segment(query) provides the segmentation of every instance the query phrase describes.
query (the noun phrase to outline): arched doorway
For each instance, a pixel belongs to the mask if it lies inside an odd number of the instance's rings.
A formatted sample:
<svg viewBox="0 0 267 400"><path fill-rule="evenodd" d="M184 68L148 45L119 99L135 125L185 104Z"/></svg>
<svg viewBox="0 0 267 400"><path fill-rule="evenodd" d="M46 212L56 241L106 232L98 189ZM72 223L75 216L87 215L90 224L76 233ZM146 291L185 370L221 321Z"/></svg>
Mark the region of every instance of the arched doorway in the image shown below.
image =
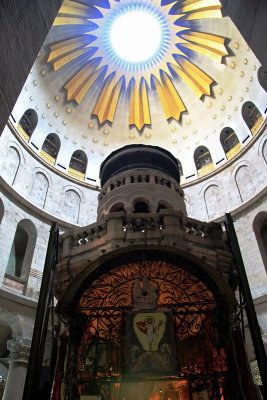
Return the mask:
<svg viewBox="0 0 267 400"><path fill-rule="evenodd" d="M84 280L71 302L62 303L59 308L70 322L70 340L66 363L63 394L63 400L99 397L105 400L130 400L134 399L147 400L181 399L186 400L204 399L211 400L241 399L238 386L237 372L232 349L230 322L233 305L232 300L222 293L217 283L202 269L183 257L165 252L143 250L125 254L103 263Z"/></svg>

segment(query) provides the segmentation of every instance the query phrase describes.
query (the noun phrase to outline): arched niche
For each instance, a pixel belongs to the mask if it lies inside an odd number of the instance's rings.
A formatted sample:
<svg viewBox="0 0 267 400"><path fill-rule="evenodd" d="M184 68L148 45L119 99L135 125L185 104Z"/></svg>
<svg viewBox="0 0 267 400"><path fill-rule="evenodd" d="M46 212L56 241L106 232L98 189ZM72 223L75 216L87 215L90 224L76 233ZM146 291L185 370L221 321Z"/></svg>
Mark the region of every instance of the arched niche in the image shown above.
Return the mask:
<svg viewBox="0 0 267 400"><path fill-rule="evenodd" d="M36 172L34 176L34 178L30 194L32 200L33 200L34 204L40 207L40 208L44 208L47 194L49 186L49 183L47 178L44 173L40 172Z"/></svg>
<svg viewBox="0 0 267 400"><path fill-rule="evenodd" d="M38 116L35 110L33 109L27 109L22 116L20 120L18 125L18 129L19 133L23 136L27 142L33 133L37 125L38 121Z"/></svg>
<svg viewBox="0 0 267 400"><path fill-rule="evenodd" d="M242 109L242 116L245 122L253 135L255 135L258 131L264 121L264 120L260 112L254 103L250 101L248 101L243 104Z"/></svg>
<svg viewBox="0 0 267 400"><path fill-rule="evenodd" d="M158 203L157 213L158 212L161 210L166 209L173 209L173 208L170 203L169 203L165 200L160 200Z"/></svg>
<svg viewBox="0 0 267 400"><path fill-rule="evenodd" d="M236 183L240 196L242 202L246 202L248 200L254 195L255 191L255 187L249 171L249 167L246 165L241 165L237 170L235 175L235 179Z"/></svg>
<svg viewBox="0 0 267 400"><path fill-rule="evenodd" d="M259 212L254 219L253 224L253 228L256 238L259 249L261 254L262 260L266 270L267 270L267 212Z"/></svg>
<svg viewBox="0 0 267 400"><path fill-rule="evenodd" d="M8 150L4 164L4 168L3 175L4 179L11 185L14 185L19 169L21 163L21 159L19 151L13 146L9 146Z"/></svg>
<svg viewBox="0 0 267 400"><path fill-rule="evenodd" d="M36 242L37 236L37 231L35 225L30 220L26 219L20 221L17 226L7 265L6 270L6 274L19 278L25 282L28 280L31 264Z"/></svg>
<svg viewBox="0 0 267 400"><path fill-rule="evenodd" d="M52 165L54 165L61 145L59 137L54 133L50 133L46 138L44 141L40 154L46 161Z"/></svg>
<svg viewBox="0 0 267 400"><path fill-rule="evenodd" d="M257 74L258 78L258 80L263 89L267 92L267 68L264 68L262 65L258 70Z"/></svg>
<svg viewBox="0 0 267 400"><path fill-rule="evenodd" d="M233 130L233 129L229 127L225 127L221 132L220 137L220 141L224 151L228 160L230 159L234 156L240 151L242 147L236 134Z"/></svg>
<svg viewBox="0 0 267 400"><path fill-rule="evenodd" d="M266 163L267 163L267 140L266 140L263 145L262 150L262 155Z"/></svg>
<svg viewBox="0 0 267 400"><path fill-rule="evenodd" d="M179 393L183 399L190 399L187 389L190 384L190 393L209 390L205 396L206 400L218 398L216 390L227 399L229 394L238 391L235 376L237 372L231 366L233 354L230 347L231 302L234 298L225 282L221 279L212 278L203 267L177 254L172 254L157 248L147 250L135 248L107 259L97 266L91 265L90 272L73 280L59 305L59 314L61 310L70 323L70 350L73 357L68 359L65 377L67 396L72 397L69 382L73 382L73 377L80 376L75 381L75 391L85 396L101 393L106 381L112 377L121 381L116 393L115 386L111 386L111 399L127 397L124 393L143 393L147 388L146 399L154 398L151 390L166 394L170 382L163 383L167 376L172 376L172 382L185 380L184 387ZM146 385L139 384L140 375L146 378ZM129 386L129 376L138 378ZM200 373L202 379L197 391L195 385L199 380ZM154 382L160 382L155 385L150 382L149 376L154 376ZM219 383L217 370L221 371ZM184 375L191 378L188 382ZM177 398L177 392L171 398ZM75 369L70 367L75 364Z"/></svg>
<svg viewBox="0 0 267 400"><path fill-rule="evenodd" d="M204 193L204 199L208 216L209 220L212 220L217 218L223 214L225 210L223 197L220 189L217 185L213 184L213 185L208 186Z"/></svg>
<svg viewBox="0 0 267 400"><path fill-rule="evenodd" d="M4 205L2 200L0 197L0 224L1 224L4 214Z"/></svg>
<svg viewBox="0 0 267 400"><path fill-rule="evenodd" d="M198 176L202 176L205 175L213 170L214 170L214 166L212 158L210 152L207 147L203 146L198 146L200 147L197 147L194 153L194 161L198 172Z"/></svg>
<svg viewBox="0 0 267 400"><path fill-rule="evenodd" d="M76 224L78 223L80 210L81 197L80 196L75 190L71 189L70 189L65 192L64 196L64 200L61 214L63 219L64 218L69 222Z"/></svg>
<svg viewBox="0 0 267 400"><path fill-rule="evenodd" d="M68 173L74 177L81 180L84 180L88 161L85 152L81 150L76 150L72 155L69 166Z"/></svg>
<svg viewBox="0 0 267 400"><path fill-rule="evenodd" d="M112 206L109 211L109 213L124 211L125 213L124 204L122 202L118 202L113 205Z"/></svg>

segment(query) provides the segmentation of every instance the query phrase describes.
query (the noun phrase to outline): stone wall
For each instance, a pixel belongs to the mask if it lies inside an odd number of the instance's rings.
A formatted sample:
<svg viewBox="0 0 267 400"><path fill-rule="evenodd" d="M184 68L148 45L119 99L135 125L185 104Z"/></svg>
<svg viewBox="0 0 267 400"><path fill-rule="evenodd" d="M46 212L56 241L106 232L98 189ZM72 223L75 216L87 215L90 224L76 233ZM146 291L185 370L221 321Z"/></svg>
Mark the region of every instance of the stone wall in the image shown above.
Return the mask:
<svg viewBox="0 0 267 400"><path fill-rule="evenodd" d="M23 147L21 143L15 138L9 128L6 127L0 139L0 174L7 185L12 192L12 196L20 195L19 201L28 202L28 207L32 204L38 214L40 211L45 213L48 220L62 220L61 225L64 225L64 221L68 223L82 226L90 224L96 220L97 198L98 193L97 189L91 190L87 187L82 185L77 181L69 180L43 165Z"/></svg>

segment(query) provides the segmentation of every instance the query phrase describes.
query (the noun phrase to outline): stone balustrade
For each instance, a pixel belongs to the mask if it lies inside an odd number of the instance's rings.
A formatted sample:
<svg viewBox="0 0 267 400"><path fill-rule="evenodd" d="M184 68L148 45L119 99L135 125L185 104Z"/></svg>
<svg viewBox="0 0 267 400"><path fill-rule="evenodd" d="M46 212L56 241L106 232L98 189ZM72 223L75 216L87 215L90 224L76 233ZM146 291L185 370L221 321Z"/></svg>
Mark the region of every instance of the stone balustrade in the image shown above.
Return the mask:
<svg viewBox="0 0 267 400"><path fill-rule="evenodd" d="M136 234L137 239L141 234L146 233L147 237L153 232L153 237L166 237L170 235L177 236L184 234L191 240L194 236L197 240L214 241L218 235L221 240L222 230L218 224L201 222L194 219L185 217L179 211L169 210L161 210L157 213L135 213L115 212L110 214L103 219L95 223L77 230L69 232L61 236L61 249L62 247L61 257L63 257L73 249L79 248L84 252L83 248L94 243L100 239L105 239L106 241L120 239L127 240L128 234ZM112 232L112 238L109 237Z"/></svg>
<svg viewBox="0 0 267 400"><path fill-rule="evenodd" d="M181 188L180 188L175 180L171 178L167 175L158 171L157 172L147 171L142 171L135 173L130 173L125 176L125 173L116 176L116 177L112 178L106 182L104 186L103 186L99 195L99 201L102 200L105 195L109 193L115 189L125 185L134 184L146 183L151 184L156 184L164 186L167 188L174 190L183 196L183 192Z"/></svg>

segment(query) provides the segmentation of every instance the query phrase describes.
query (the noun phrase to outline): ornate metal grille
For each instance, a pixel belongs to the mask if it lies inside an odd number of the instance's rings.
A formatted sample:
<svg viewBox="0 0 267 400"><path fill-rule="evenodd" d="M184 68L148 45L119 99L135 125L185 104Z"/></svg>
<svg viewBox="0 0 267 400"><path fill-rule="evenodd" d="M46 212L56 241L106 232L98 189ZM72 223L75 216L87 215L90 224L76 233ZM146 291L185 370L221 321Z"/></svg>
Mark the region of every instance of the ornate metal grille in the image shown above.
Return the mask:
<svg viewBox="0 0 267 400"><path fill-rule="evenodd" d="M194 400L197 393L205 393L206 398L210 400L224 400L228 399L226 388L228 372L228 361L227 352L229 348L227 318L218 313L218 306L212 293L198 277L178 266L168 261L139 261L118 266L97 277L84 292L77 304L72 320L71 337L68 365L65 375L66 388L65 399L72 399L79 394L96 395L101 396L103 400L113 400L124 399L119 395L121 383L129 381L125 376L125 340L126 336L125 323L125 311L133 309L133 293L134 283L145 276L157 284L158 292L157 310L172 310L176 344L177 364L176 376L149 377L151 381L186 381L188 386L188 393L183 395L183 399ZM137 376L138 382L147 381L147 377ZM169 397L173 400L179 397Z"/></svg>

